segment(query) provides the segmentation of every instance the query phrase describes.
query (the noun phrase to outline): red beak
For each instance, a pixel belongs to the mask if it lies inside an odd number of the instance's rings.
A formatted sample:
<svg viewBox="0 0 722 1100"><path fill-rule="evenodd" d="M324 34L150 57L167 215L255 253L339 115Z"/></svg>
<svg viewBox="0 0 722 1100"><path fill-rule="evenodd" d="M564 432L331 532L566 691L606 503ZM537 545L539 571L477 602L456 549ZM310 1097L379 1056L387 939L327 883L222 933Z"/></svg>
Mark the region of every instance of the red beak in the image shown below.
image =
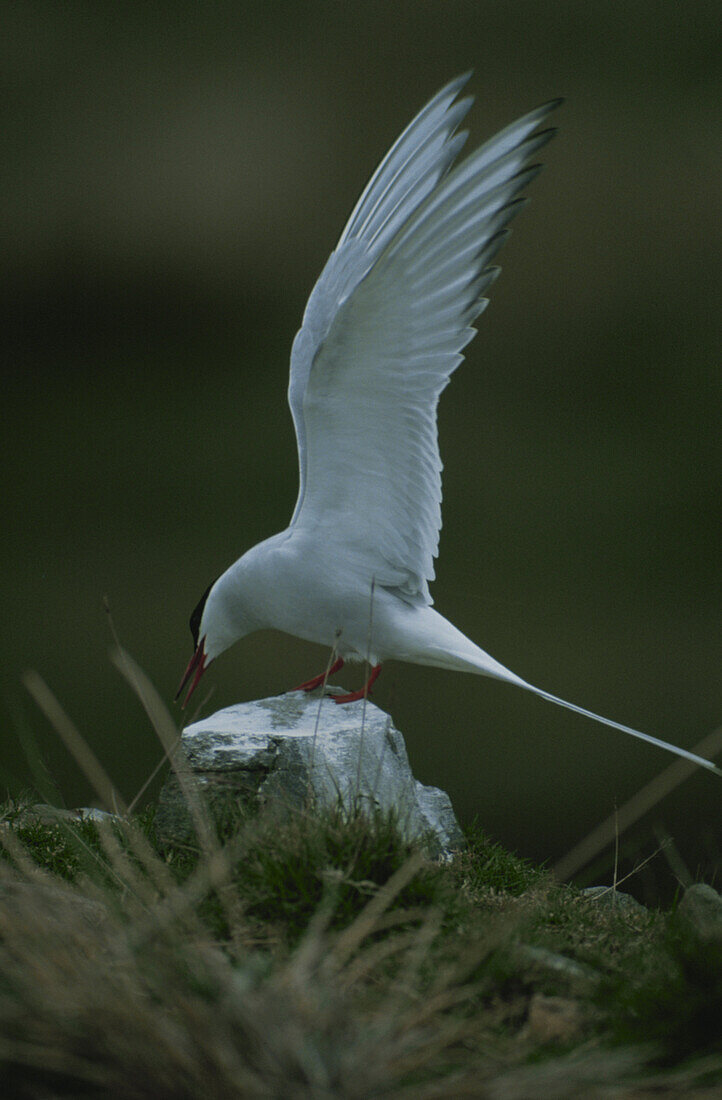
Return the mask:
<svg viewBox="0 0 722 1100"><path fill-rule="evenodd" d="M206 656L204 650L204 645L205 637L199 642L194 654L188 664L175 697L175 701L180 696L189 680L193 677L190 687L182 706L185 709L193 693L198 685L203 674L206 669Z"/></svg>

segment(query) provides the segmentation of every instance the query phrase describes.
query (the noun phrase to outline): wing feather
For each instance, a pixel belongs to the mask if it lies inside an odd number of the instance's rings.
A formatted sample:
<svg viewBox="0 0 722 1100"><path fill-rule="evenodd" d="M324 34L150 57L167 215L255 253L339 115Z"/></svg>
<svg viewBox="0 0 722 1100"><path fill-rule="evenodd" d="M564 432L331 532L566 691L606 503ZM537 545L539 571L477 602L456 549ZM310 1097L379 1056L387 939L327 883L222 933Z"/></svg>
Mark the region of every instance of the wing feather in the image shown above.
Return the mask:
<svg viewBox="0 0 722 1100"><path fill-rule="evenodd" d="M339 241L339 248L349 239L360 236L370 241L378 233L387 211L396 208L421 178L429 175L427 182L429 192L443 173L453 161L466 137L462 135L449 147L449 139L471 106L474 98L468 97L454 103L458 94L471 77L470 72L456 78L438 92L416 116L399 137L381 162L363 192L347 223Z"/></svg>
<svg viewBox="0 0 722 1100"><path fill-rule="evenodd" d="M475 334L474 322L487 303L484 294L500 269L488 266L508 235L507 224L525 202L518 196L540 170L528 161L555 132L535 130L559 101L544 105L512 124L450 170L466 135L454 133L472 101L455 99L467 79L465 75L443 88L408 126L373 174L310 298L292 353L289 395L299 448L300 490L291 525L323 530L363 561L378 583L396 588L407 599L431 602L427 583L433 579L441 520L441 466L435 418L439 396L463 357L462 350Z"/></svg>

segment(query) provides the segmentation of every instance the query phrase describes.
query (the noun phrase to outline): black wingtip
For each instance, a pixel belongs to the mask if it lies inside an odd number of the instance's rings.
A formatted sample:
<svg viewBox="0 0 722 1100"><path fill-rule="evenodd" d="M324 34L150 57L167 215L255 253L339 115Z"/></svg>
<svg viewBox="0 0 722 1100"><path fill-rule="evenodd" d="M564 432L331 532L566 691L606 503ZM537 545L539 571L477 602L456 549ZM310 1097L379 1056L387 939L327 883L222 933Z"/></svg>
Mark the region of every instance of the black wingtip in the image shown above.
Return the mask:
<svg viewBox="0 0 722 1100"><path fill-rule="evenodd" d="M529 117L537 115L537 123L540 123L544 120L555 110L562 106L565 101L564 97L558 97L543 103L533 111L531 112Z"/></svg>
<svg viewBox="0 0 722 1100"><path fill-rule="evenodd" d="M455 79L455 82L458 82L460 87L462 87L466 85L474 74L474 69L472 67L458 75Z"/></svg>
<svg viewBox="0 0 722 1100"><path fill-rule="evenodd" d="M471 78L473 74L473 68L456 76L442 86L433 98L436 100L452 92L455 97L464 88Z"/></svg>

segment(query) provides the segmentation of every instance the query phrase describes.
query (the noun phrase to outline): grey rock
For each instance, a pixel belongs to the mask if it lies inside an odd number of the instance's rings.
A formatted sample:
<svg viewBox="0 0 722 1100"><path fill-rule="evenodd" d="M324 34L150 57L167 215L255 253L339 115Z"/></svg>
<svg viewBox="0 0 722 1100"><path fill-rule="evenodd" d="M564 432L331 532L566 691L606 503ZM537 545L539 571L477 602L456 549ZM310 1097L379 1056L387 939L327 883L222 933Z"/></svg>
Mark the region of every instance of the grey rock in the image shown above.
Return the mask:
<svg viewBox="0 0 722 1100"><path fill-rule="evenodd" d="M712 937L718 938L722 933L722 898L711 886L700 883L689 886L677 908L677 918L691 929L694 933L703 938Z"/></svg>
<svg viewBox="0 0 722 1100"><path fill-rule="evenodd" d="M122 818L117 814L94 807L79 807L74 812L80 820L86 821L115 823L122 821Z"/></svg>
<svg viewBox="0 0 722 1100"><path fill-rule="evenodd" d="M428 853L435 858L447 858L465 843L447 793L421 784L412 774L403 737L387 714L368 700L339 706L326 696L294 692L228 707L185 728L181 742L192 774L197 776L215 818L240 805L259 805L276 811L321 810L341 804L345 810L393 811L406 839L422 839ZM185 842L194 836L189 814L176 777L172 772L161 793L155 822L158 835L166 842Z"/></svg>
<svg viewBox="0 0 722 1100"><path fill-rule="evenodd" d="M67 809L47 804L39 803L25 808L18 816L15 823L21 825L38 822L43 825L50 826L66 823L71 824L89 820L97 823L101 821L114 822L123 821L120 816L100 809L96 807L80 807L73 809Z"/></svg>
<svg viewBox="0 0 722 1100"><path fill-rule="evenodd" d="M592 886L581 890L582 895L601 904L626 910L631 912L644 910L646 908L630 894L616 890L612 887L602 886Z"/></svg>

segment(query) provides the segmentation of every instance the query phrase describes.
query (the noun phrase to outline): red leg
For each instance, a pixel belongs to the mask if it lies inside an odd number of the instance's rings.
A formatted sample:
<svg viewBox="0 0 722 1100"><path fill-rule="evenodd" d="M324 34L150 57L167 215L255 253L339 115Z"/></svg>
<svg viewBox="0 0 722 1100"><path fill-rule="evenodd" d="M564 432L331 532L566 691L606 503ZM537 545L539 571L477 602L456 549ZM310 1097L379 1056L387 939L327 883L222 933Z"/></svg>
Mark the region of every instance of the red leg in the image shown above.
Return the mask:
<svg viewBox="0 0 722 1100"><path fill-rule="evenodd" d="M366 684L359 690L347 694L339 695L333 695L332 697L337 704L344 704L360 700L370 694L372 687L379 675L381 670L380 664L373 668Z"/></svg>
<svg viewBox="0 0 722 1100"><path fill-rule="evenodd" d="M338 658L332 665L329 670L299 685L295 688L290 690L302 690L306 692L312 691L319 687L332 675L343 667L344 663L343 658Z"/></svg>

